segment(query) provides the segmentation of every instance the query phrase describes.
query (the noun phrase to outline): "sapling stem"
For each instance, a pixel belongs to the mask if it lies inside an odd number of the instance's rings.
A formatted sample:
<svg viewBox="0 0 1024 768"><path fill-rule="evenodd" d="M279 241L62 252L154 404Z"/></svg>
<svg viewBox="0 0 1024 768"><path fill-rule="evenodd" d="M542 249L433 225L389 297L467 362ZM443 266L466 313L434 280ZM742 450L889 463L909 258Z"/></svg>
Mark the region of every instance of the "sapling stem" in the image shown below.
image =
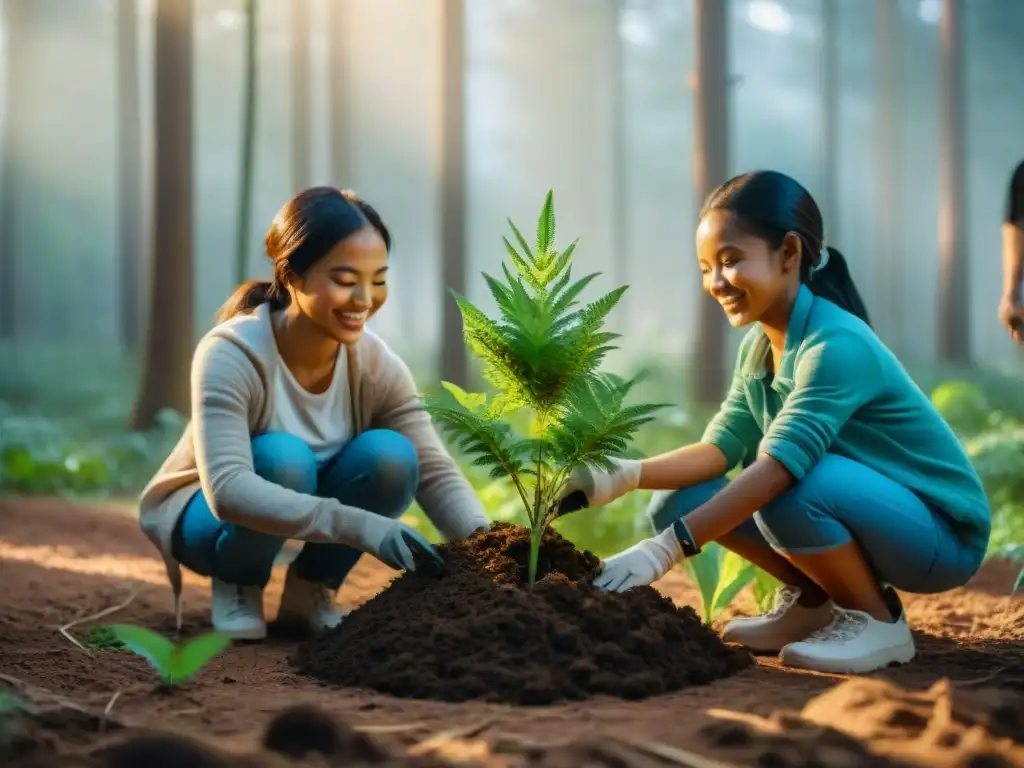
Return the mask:
<svg viewBox="0 0 1024 768"><path fill-rule="evenodd" d="M545 527L545 519L541 517L531 531L531 536L528 566L528 584L532 586L535 584L539 560L540 547Z"/></svg>

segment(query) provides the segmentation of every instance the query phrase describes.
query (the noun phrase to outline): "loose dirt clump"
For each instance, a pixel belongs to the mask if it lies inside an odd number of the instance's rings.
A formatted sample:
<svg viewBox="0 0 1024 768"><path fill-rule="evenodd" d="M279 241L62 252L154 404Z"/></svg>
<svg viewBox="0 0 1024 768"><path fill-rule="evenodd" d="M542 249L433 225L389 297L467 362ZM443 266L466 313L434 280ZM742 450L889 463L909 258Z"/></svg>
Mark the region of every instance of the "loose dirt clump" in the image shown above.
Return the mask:
<svg viewBox="0 0 1024 768"><path fill-rule="evenodd" d="M450 764L431 756L407 756L394 754L364 734L356 732L345 722L336 720L320 709L306 705L287 708L274 717L265 730L260 743L228 750L212 742L180 733L122 728L69 707L41 711L30 708L0 713L0 765L12 768L138 768L278 768L305 766L363 768L450 768Z"/></svg>
<svg viewBox="0 0 1024 768"><path fill-rule="evenodd" d="M740 716L735 722L727 720L707 727L702 733L714 746L736 750L752 765L771 765L780 768L815 768L819 766L859 768L894 768L913 765L926 765L944 768L1011 768L1024 765L1024 693L1003 688L973 689L969 686L959 686L944 678L926 690L910 691L881 679L853 679L845 682L810 700L800 712L778 711L764 719Z"/></svg>
<svg viewBox="0 0 1024 768"><path fill-rule="evenodd" d="M749 653L725 645L690 607L679 607L650 587L610 594L591 585L601 563L592 553L581 551L549 528L542 541L537 582L531 589L525 581L530 532L523 527L500 523L488 531L438 547L447 564L444 574L421 569L395 579L388 588L347 616L339 627L302 645L292 661L301 672L333 685L367 688L402 697L454 701L478 699L533 706L603 694L629 699L640 699L727 677L753 664Z"/></svg>

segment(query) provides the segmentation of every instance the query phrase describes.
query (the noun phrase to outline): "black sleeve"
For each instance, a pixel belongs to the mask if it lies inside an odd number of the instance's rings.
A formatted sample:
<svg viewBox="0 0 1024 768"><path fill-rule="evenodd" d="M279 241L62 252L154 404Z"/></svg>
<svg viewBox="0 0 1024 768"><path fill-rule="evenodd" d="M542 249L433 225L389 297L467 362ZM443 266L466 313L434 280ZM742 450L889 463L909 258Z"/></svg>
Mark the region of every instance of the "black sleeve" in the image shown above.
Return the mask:
<svg viewBox="0 0 1024 768"><path fill-rule="evenodd" d="M1010 182L1007 197L1004 221L1024 228L1024 160L1015 169Z"/></svg>

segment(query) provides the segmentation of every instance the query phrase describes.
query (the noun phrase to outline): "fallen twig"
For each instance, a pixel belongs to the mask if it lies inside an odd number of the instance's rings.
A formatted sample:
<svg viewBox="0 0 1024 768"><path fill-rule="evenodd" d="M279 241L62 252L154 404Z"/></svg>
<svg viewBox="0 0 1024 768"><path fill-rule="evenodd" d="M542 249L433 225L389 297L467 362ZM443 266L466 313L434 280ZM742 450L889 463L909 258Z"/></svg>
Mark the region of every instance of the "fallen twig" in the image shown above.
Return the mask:
<svg viewBox="0 0 1024 768"><path fill-rule="evenodd" d="M197 708L192 708L174 711L169 713L169 717L181 716L198 714L202 712L203 708L199 707Z"/></svg>
<svg viewBox="0 0 1024 768"><path fill-rule="evenodd" d="M407 750L407 754L411 756L423 755L436 749L445 743L455 740L472 738L499 720L503 714L494 714L474 724L445 730L414 744Z"/></svg>
<svg viewBox="0 0 1024 768"><path fill-rule="evenodd" d="M380 734L387 733L400 733L427 728L428 724L421 722L415 722L413 723L383 724L373 725L358 725L353 727L354 731L362 733Z"/></svg>
<svg viewBox="0 0 1024 768"><path fill-rule="evenodd" d="M89 649L70 634L69 630L73 627L91 621L99 619L124 609L134 601L139 593L139 589L135 589L125 601L114 606L109 607L94 614L76 619L59 627L59 631L63 635L71 642L85 652L88 653Z"/></svg>
<svg viewBox="0 0 1024 768"><path fill-rule="evenodd" d="M1010 664L1004 664L991 673L987 675L977 678L965 680L956 680L950 682L955 687L975 686L989 682L995 679L1009 668Z"/></svg>
<svg viewBox="0 0 1024 768"><path fill-rule="evenodd" d="M649 755L654 756L686 768L742 768L737 765L707 758L695 753L658 742L645 742L615 735L615 740Z"/></svg>
<svg viewBox="0 0 1024 768"><path fill-rule="evenodd" d="M538 741L512 735L504 735L498 737L491 745L492 752L496 754L509 754L516 755L539 751L543 752L566 747L571 743L567 741Z"/></svg>
<svg viewBox="0 0 1024 768"><path fill-rule="evenodd" d="M99 727L101 731L105 731L114 705L121 694L121 690L117 690L111 697L104 710Z"/></svg>
<svg viewBox="0 0 1024 768"><path fill-rule="evenodd" d="M705 713L713 718L732 721L748 725L764 732L771 733L782 733L779 724L767 718L754 714L721 709L710 709ZM796 715L799 716L797 711Z"/></svg>

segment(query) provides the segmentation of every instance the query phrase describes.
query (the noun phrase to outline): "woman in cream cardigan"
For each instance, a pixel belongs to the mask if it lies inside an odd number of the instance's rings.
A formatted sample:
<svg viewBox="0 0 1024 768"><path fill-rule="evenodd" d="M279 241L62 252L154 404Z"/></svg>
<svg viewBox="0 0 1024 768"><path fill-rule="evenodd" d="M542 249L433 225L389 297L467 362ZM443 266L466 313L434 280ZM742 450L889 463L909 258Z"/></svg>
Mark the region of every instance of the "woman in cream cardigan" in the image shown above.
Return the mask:
<svg viewBox="0 0 1024 768"><path fill-rule="evenodd" d="M390 234L375 210L352 194L320 186L301 192L278 212L266 236L266 252L273 264L273 279L242 284L221 310L217 325L198 343L191 371L192 418L179 443L142 494L140 516L143 529L163 555L174 591L180 625L181 566L213 579L212 621L215 629L235 639L261 640L267 634L262 598L274 561L288 538L306 542L288 571L278 619L313 631L338 625L342 617L333 596L364 551L395 568L410 570L436 554L425 539L398 519L416 499L443 536L458 539L490 525L476 496L440 441L420 403L410 371L400 358L364 325L387 300Z"/></svg>

